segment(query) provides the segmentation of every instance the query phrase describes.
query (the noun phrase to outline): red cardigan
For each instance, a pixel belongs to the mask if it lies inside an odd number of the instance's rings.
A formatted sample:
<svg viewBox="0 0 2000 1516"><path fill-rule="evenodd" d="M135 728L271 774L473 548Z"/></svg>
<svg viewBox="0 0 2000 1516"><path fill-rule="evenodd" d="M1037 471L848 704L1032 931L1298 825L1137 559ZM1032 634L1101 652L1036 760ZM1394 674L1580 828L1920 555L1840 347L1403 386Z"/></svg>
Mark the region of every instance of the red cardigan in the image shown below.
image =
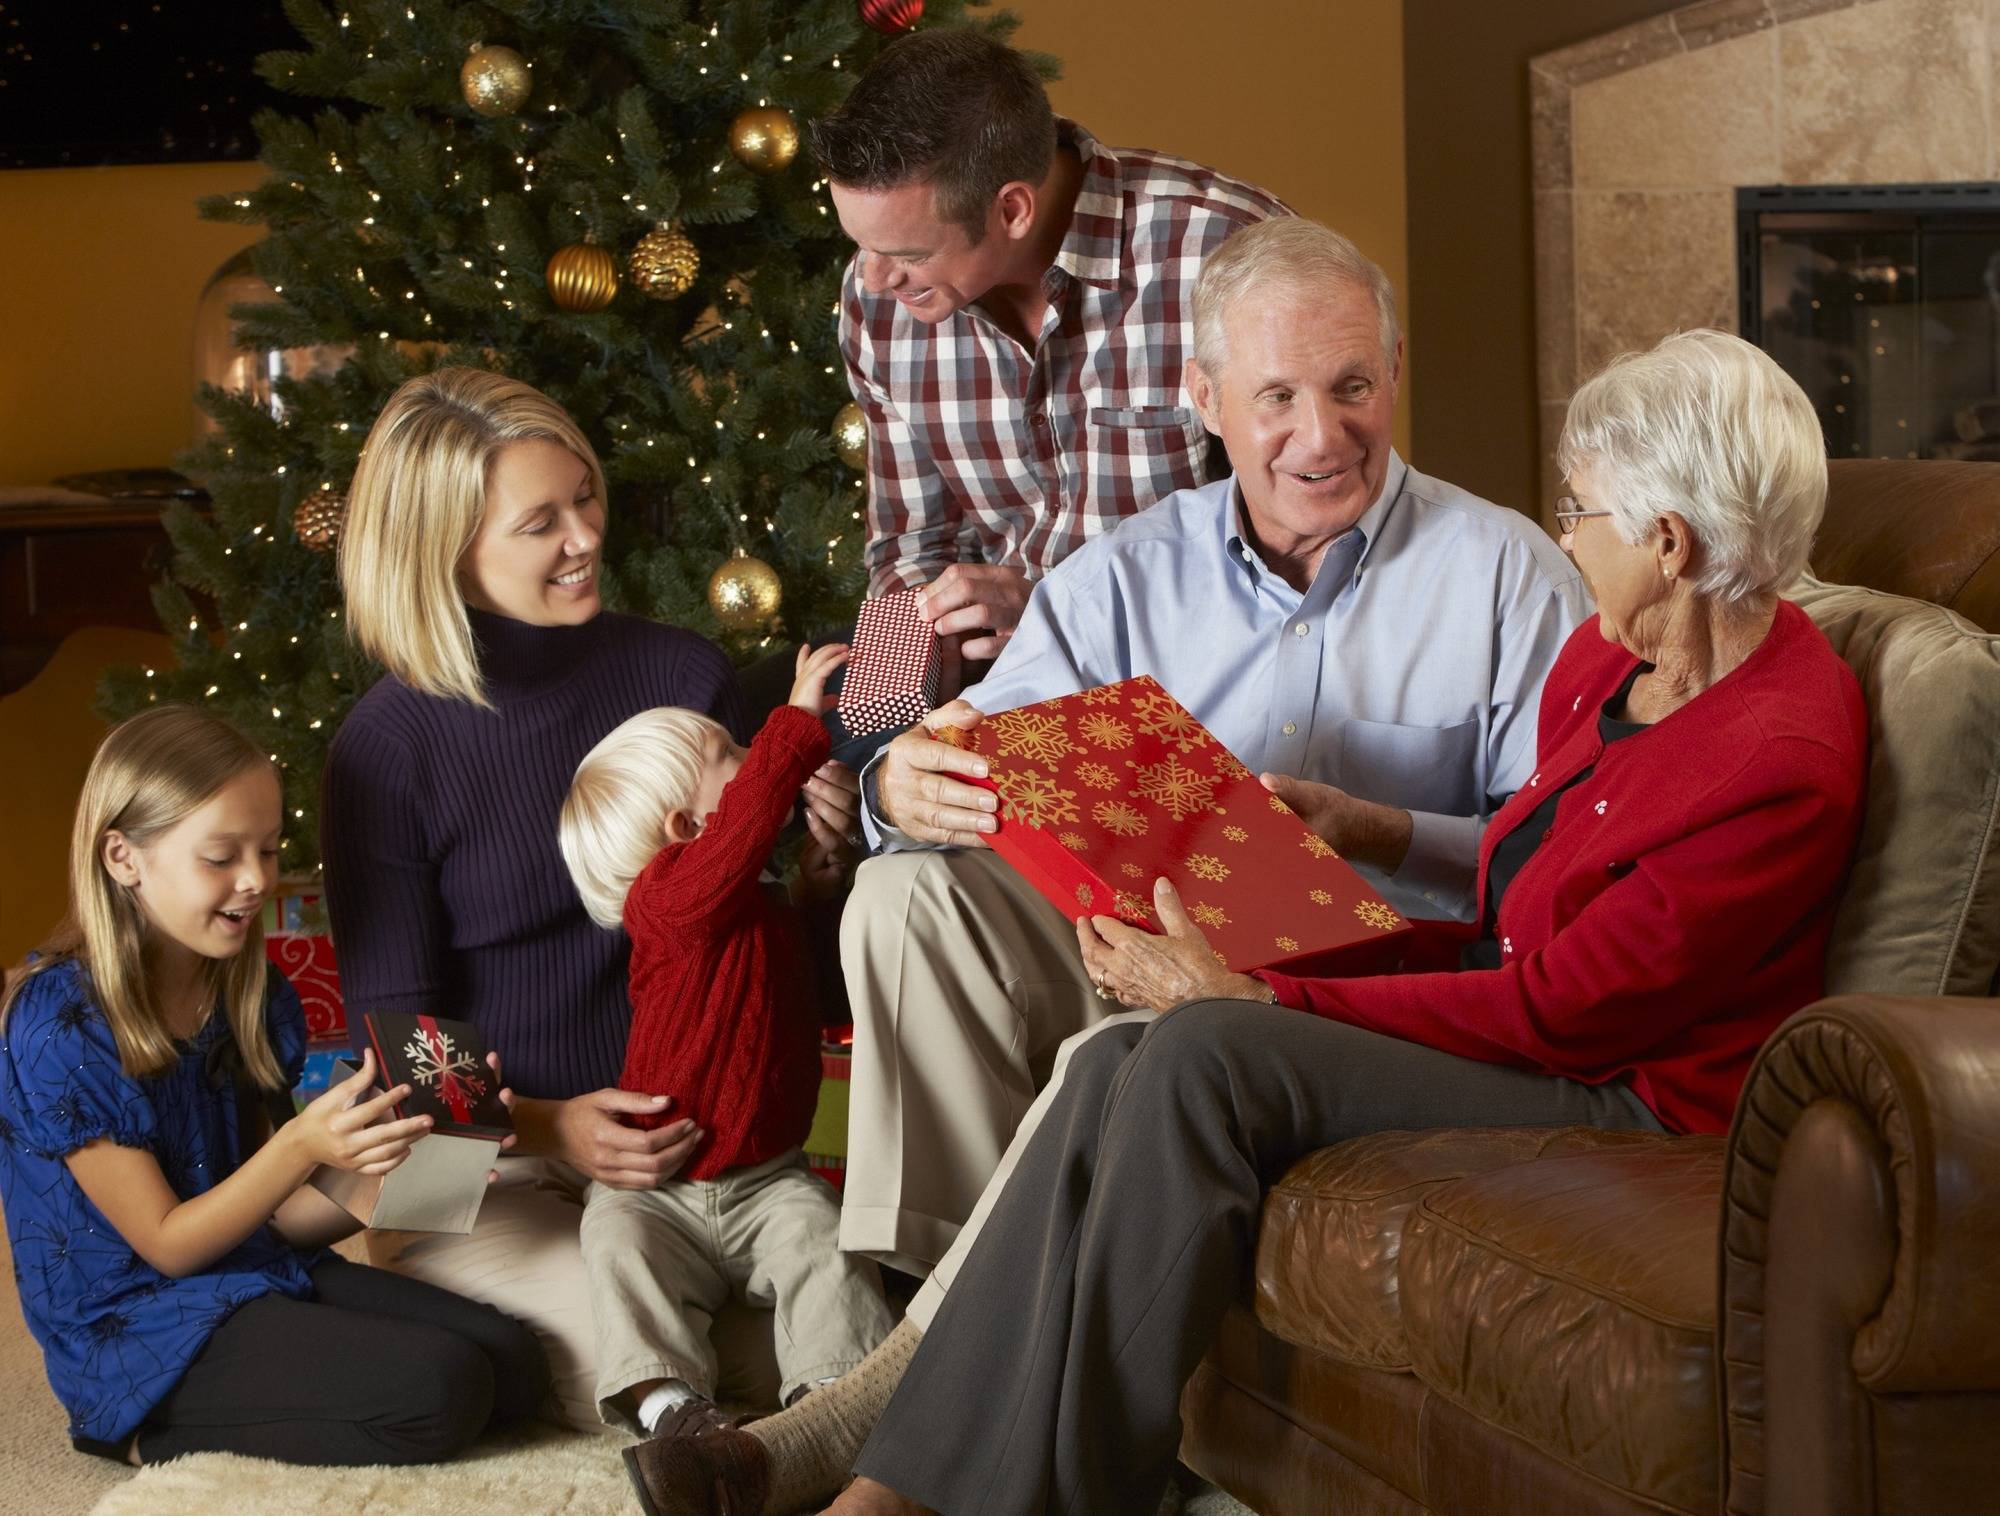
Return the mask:
<svg viewBox="0 0 2000 1516"><path fill-rule="evenodd" d="M1604 639L1595 616L1569 638L1546 682L1539 717L1538 770L1496 815L1481 843L1478 920L1484 920L1487 869L1494 845L1538 806L1542 796L1593 764L1596 769L1558 802L1555 824L1503 896L1495 930L1503 956L1499 969L1311 981L1263 972L1283 1004L1474 1059L1595 1083L1625 1078L1670 1131L1725 1131L1755 1051L1786 1016L1821 996L1826 938L1860 823L1866 768L1866 714L1858 682L1803 611L1782 600L1767 639L1730 675L1650 728L1606 748L1597 729L1600 708L1637 665L1634 654ZM1444 963L1476 933L1477 927L1424 922L1425 958Z"/></svg>
<svg viewBox="0 0 2000 1516"><path fill-rule="evenodd" d="M708 1135L679 1177L698 1181L766 1161L802 1143L813 1119L821 1073L818 1016L792 910L761 887L758 876L806 780L827 758L831 739L816 716L786 704L771 713L696 839L661 849L627 895L623 919L632 940L630 987L633 1015L620 1087L674 1096L674 1104L659 1118L639 1118L635 1124L657 1126L691 1115Z"/></svg>

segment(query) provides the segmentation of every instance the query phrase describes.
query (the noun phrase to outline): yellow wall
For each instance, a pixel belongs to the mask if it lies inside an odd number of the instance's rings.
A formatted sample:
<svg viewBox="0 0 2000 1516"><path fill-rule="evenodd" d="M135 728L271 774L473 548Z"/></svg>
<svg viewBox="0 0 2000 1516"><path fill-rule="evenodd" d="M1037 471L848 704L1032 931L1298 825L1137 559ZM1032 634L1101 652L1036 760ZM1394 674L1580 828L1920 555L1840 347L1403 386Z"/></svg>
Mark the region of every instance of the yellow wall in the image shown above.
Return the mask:
<svg viewBox="0 0 2000 1516"><path fill-rule="evenodd" d="M1057 55L1064 75L1050 90L1055 105L1109 144L1155 147L1259 184L1301 213L1339 228L1383 267L1403 296L1407 291L1402 0L1245 0L1219 6L1211 0L1007 0L1023 23L1015 43ZM1396 430L1397 446L1409 453L1410 386L1406 379Z"/></svg>
<svg viewBox="0 0 2000 1516"><path fill-rule="evenodd" d="M197 164L0 172L0 291L4 291L6 316L0 335L0 485L38 483L75 470L166 464L189 442L193 418L190 375L192 319L200 292L219 264L255 238L256 228L201 222L192 204L198 195L247 189L263 177L256 164Z"/></svg>

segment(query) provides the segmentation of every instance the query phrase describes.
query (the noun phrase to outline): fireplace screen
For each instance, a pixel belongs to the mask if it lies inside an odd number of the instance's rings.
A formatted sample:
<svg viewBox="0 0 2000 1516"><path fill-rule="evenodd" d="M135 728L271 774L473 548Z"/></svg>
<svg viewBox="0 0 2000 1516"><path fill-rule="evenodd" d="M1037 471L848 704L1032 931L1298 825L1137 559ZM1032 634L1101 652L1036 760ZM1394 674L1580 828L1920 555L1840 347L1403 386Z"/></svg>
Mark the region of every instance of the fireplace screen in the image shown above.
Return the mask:
<svg viewBox="0 0 2000 1516"><path fill-rule="evenodd" d="M1745 188L1738 191L1740 328L1801 384L1817 410L1831 457L2000 459L2000 184Z"/></svg>

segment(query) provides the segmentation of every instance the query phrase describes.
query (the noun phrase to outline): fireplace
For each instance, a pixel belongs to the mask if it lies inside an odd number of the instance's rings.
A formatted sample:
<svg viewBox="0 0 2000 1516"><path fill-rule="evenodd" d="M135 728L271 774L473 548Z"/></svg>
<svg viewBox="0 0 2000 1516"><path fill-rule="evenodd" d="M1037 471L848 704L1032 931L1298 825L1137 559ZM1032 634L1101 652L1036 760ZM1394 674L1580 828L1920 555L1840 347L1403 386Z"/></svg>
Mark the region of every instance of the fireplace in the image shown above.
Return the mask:
<svg viewBox="0 0 2000 1516"><path fill-rule="evenodd" d="M1831 457L1956 458L2000 460L2000 183L1753 187L1736 191L1739 330L1763 348L1806 390L1819 416Z"/></svg>

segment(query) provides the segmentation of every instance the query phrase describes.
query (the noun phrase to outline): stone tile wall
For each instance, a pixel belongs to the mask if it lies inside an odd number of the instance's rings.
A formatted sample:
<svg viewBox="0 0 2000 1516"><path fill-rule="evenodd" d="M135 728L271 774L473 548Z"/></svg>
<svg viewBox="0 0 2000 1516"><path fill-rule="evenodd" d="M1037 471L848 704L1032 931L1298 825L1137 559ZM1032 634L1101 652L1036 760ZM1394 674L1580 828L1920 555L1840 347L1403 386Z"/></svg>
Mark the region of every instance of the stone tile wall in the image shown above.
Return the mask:
<svg viewBox="0 0 2000 1516"><path fill-rule="evenodd" d="M1736 325L1735 189L1742 186L2000 179L2000 0L1704 0L1683 9L1535 59L1530 64L1536 258L1537 357L1546 524L1560 485L1550 460L1569 396L1578 382L1620 351L1647 346L1677 328Z"/></svg>

